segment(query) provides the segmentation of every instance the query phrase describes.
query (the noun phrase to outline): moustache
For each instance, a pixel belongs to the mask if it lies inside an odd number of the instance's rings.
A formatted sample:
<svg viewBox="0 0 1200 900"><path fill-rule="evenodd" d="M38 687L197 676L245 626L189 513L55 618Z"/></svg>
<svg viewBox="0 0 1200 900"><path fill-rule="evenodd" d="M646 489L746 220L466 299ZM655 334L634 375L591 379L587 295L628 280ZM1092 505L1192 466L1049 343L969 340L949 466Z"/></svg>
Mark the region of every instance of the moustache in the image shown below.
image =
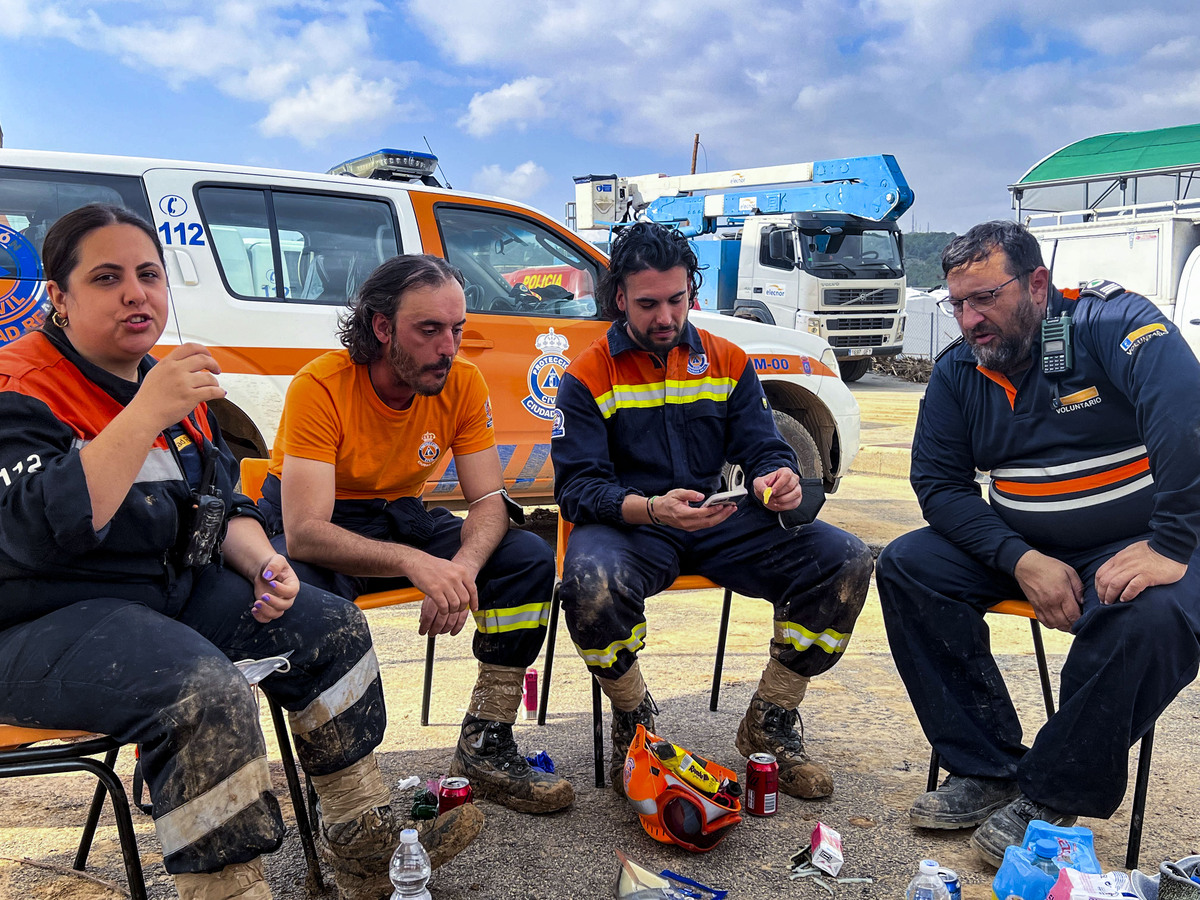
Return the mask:
<svg viewBox="0 0 1200 900"><path fill-rule="evenodd" d="M452 357L444 356L436 363L427 365L423 367L423 371L436 372L447 372L451 368L452 362Z"/></svg>

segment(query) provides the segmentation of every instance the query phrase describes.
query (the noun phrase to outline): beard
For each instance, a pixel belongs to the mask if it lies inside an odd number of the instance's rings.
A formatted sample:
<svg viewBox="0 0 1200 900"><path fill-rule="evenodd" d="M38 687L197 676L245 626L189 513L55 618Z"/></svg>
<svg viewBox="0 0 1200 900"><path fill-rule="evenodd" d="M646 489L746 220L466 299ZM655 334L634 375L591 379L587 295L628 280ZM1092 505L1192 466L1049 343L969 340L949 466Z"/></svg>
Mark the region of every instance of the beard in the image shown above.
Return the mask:
<svg viewBox="0 0 1200 900"><path fill-rule="evenodd" d="M436 363L422 366L395 341L391 341L387 356L393 376L398 383L405 385L417 394L424 396L436 396L443 390L453 361L453 357L441 356Z"/></svg>
<svg viewBox="0 0 1200 900"><path fill-rule="evenodd" d="M648 333L636 328L627 318L626 323L627 330L632 339L643 349L650 352L664 355L680 343L682 336L682 327L674 327L668 339L665 332L659 332L663 336L657 340Z"/></svg>
<svg viewBox="0 0 1200 900"><path fill-rule="evenodd" d="M1032 344L1037 333L1041 312L1033 302L1030 292L1026 289L1010 317L1006 327L1002 329L986 319L970 330L963 330L964 336L978 363L987 369L1006 375L1011 374L1025 366L1031 357ZM985 334L995 335L993 340L983 345L975 344L975 338Z"/></svg>

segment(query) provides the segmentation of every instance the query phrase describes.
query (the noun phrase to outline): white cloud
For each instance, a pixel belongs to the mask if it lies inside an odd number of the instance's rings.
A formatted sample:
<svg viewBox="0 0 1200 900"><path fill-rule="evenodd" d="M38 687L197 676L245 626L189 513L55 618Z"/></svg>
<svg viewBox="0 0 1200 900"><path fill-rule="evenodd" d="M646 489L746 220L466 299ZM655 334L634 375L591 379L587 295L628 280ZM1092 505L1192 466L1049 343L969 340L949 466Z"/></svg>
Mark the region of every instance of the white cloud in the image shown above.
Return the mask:
<svg viewBox="0 0 1200 900"><path fill-rule="evenodd" d="M499 165L487 165L476 172L471 181L472 190L483 193L524 202L528 202L549 183L549 176L545 169L531 160L518 165L514 170L504 171Z"/></svg>
<svg viewBox="0 0 1200 900"><path fill-rule="evenodd" d="M272 103L268 115L260 122L260 130L267 136L287 135L295 138L303 144L312 146L327 134L344 130L348 127L388 119L395 110L395 85L386 80L376 81L364 80L354 71L335 76L314 78L292 96L282 97Z"/></svg>
<svg viewBox="0 0 1200 900"><path fill-rule="evenodd" d="M529 122L545 118L548 114L548 108L544 98L552 83L550 79L533 76L514 81L489 92L475 94L469 103L467 114L458 121L458 125L475 137L486 137L511 121L522 131Z"/></svg>

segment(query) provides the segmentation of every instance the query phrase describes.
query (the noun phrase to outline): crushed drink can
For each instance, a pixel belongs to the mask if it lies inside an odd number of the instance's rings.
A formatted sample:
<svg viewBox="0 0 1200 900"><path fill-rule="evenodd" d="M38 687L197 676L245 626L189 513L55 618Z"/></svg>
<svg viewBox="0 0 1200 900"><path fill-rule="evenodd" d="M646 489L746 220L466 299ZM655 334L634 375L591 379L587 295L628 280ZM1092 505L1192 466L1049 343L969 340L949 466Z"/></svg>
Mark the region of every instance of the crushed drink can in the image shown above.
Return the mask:
<svg viewBox="0 0 1200 900"><path fill-rule="evenodd" d="M536 669L531 667L525 673L523 687L523 700L521 710L522 718L528 720L537 718L538 708L538 674Z"/></svg>
<svg viewBox="0 0 1200 900"><path fill-rule="evenodd" d="M755 753L750 755L747 762L745 811L757 816L769 816L776 813L778 800L778 765L775 757L768 753Z"/></svg>
<svg viewBox="0 0 1200 900"><path fill-rule="evenodd" d="M438 792L438 815L443 814L452 809L467 803L473 802L473 793L468 779L460 776L447 776L440 781Z"/></svg>
<svg viewBox="0 0 1200 900"><path fill-rule="evenodd" d="M944 867L939 867L937 873L949 892L950 900L961 900L961 882L955 870Z"/></svg>

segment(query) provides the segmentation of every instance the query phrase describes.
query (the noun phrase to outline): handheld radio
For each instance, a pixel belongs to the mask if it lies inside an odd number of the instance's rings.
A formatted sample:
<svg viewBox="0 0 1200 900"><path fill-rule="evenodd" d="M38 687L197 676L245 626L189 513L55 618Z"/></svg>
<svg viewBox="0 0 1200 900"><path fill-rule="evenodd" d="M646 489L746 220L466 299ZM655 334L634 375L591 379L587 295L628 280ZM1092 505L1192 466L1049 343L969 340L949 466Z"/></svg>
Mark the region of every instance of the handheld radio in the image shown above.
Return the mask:
<svg viewBox="0 0 1200 900"><path fill-rule="evenodd" d="M1072 336L1072 321L1070 316L1064 313L1054 318L1049 318L1049 304L1047 301L1046 316L1042 321L1040 335L1041 367L1044 374L1053 377L1060 377L1069 374L1073 367ZM1049 268L1049 285L1053 286L1053 269L1057 246L1057 238L1053 244Z"/></svg>

